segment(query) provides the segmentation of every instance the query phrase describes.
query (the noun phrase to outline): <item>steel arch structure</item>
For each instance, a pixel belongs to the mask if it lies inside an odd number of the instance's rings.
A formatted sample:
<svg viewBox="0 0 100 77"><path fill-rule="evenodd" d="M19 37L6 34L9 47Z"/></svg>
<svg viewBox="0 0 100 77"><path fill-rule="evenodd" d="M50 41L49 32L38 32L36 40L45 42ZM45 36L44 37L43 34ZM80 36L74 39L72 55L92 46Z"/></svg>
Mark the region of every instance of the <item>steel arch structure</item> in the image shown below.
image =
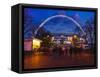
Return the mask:
<svg viewBox="0 0 100 77"><path fill-rule="evenodd" d="M51 16L44 20L39 26L34 33L36 35L38 31L41 27L45 25L45 23L46 23L54 18L60 17L69 19L70 20L75 24L76 24L77 28L78 26L79 28L82 32L84 36L86 34L79 23L77 21L70 17L66 15L53 15L55 16Z"/></svg>

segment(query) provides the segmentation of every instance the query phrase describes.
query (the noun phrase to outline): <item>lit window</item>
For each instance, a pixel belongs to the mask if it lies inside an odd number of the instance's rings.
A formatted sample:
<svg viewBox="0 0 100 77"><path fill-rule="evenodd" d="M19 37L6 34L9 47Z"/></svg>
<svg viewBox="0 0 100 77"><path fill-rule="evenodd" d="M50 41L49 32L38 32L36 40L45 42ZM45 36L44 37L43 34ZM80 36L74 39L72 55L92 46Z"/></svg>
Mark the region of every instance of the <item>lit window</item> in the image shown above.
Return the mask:
<svg viewBox="0 0 100 77"><path fill-rule="evenodd" d="M41 40L37 39L33 39L33 49L36 48L40 48L40 46Z"/></svg>

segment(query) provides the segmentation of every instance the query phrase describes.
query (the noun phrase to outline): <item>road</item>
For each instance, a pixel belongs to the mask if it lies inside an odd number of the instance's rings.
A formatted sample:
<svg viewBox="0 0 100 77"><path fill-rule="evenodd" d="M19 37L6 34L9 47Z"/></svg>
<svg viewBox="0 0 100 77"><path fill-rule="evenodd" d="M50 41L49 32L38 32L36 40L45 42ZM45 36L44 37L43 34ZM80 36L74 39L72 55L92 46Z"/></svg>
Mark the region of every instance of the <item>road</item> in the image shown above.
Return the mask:
<svg viewBox="0 0 100 77"><path fill-rule="evenodd" d="M78 66L86 66L84 65L89 66L90 66L94 64L94 55L91 53L84 52L76 55L69 56L71 55L51 55L37 54L25 55L24 58L24 69L31 69L46 68L61 67L65 67Z"/></svg>

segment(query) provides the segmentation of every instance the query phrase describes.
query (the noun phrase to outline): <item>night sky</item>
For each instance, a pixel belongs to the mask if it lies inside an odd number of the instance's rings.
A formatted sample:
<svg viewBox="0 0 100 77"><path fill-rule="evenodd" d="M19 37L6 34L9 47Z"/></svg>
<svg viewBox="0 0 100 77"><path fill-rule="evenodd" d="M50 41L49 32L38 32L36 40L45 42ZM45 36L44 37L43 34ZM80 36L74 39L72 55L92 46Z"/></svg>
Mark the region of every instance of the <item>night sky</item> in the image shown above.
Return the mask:
<svg viewBox="0 0 100 77"><path fill-rule="evenodd" d="M60 10L46 9L38 9L28 8L24 8L24 26L29 26L27 27L32 28L33 24L35 26L39 26L43 21L49 17L56 15L66 15L72 18L78 22L82 27L84 26L86 21L89 20L91 21L91 19L94 20L94 17L95 13L93 12L79 11L65 10ZM57 17L58 18L54 18L49 21L43 26L44 28L52 33L67 33L74 32L74 29L77 27L76 24L75 24L71 21L70 20L65 18ZM24 34L25 39L26 38L30 38L32 36L32 32L30 31ZM24 31L26 30L28 29L24 29ZM31 19L31 23L30 21Z"/></svg>

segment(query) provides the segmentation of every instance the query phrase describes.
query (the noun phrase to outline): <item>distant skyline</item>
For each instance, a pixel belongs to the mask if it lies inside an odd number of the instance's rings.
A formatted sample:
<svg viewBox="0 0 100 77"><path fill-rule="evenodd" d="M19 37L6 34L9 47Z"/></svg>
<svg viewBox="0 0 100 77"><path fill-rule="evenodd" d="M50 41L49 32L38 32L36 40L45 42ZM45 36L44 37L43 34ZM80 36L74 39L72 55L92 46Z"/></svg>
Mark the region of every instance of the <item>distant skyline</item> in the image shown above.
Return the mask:
<svg viewBox="0 0 100 77"><path fill-rule="evenodd" d="M46 9L38 9L28 8L24 8L24 26L29 26L29 28L32 28L33 24L35 26L39 26L43 21L49 17L56 15L61 15L59 14L63 15L66 15L73 18L75 20L82 26L80 27L84 26L86 21L89 20L91 21L91 19L94 20L94 17L95 13L93 12L81 11L67 10L60 10ZM67 33L74 32L75 27L76 29L76 24L75 24L71 21L67 19L59 17L57 18L52 19L46 23L45 22L44 28L52 33ZM25 37L30 38L32 36L32 32L30 32L32 31L28 32L25 34L24 35ZM31 19L31 22L29 22L29 19ZM28 30L26 29L25 29L23 30ZM28 23L30 24L27 24Z"/></svg>

